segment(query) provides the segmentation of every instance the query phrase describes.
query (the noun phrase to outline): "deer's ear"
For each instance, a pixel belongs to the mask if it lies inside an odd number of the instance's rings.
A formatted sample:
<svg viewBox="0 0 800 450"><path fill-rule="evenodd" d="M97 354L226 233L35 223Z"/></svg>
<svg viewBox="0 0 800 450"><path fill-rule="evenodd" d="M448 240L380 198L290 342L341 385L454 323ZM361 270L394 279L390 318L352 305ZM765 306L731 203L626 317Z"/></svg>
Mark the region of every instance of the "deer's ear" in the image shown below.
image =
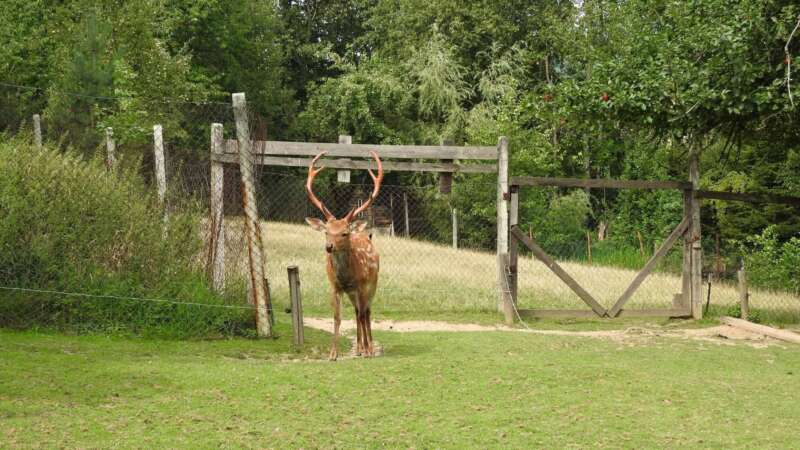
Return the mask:
<svg viewBox="0 0 800 450"><path fill-rule="evenodd" d="M367 225L367 222L363 220L358 220L353 222L352 222L349 227L352 232L362 232L366 229Z"/></svg>
<svg viewBox="0 0 800 450"><path fill-rule="evenodd" d="M309 217L305 219L309 226L311 226L313 230L320 231L325 231L325 222L317 218L311 218Z"/></svg>

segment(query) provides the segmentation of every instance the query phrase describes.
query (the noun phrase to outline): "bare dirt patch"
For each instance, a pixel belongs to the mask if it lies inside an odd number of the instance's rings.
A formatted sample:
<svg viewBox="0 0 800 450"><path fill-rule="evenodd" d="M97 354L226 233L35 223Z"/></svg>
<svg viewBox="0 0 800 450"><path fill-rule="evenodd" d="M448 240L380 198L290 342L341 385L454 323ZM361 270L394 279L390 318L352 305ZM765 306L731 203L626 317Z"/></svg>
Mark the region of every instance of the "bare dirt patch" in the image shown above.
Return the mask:
<svg viewBox="0 0 800 450"><path fill-rule="evenodd" d="M691 329L666 329L639 327L631 327L619 330L583 331L547 330L513 328L501 325L492 326L473 324L459 324L436 321L405 321L380 320L372 322L372 330L398 332L402 333L417 332L514 332L544 335L599 338L617 341L645 341L650 338L663 337L681 338L708 341L723 344L739 341L757 347L762 347L779 342L763 335L746 331L726 325L722 325L705 328ZM329 332L333 332L333 320L326 318L304 318L305 326ZM355 322L351 320L342 320L341 325L341 331L348 333L355 331Z"/></svg>

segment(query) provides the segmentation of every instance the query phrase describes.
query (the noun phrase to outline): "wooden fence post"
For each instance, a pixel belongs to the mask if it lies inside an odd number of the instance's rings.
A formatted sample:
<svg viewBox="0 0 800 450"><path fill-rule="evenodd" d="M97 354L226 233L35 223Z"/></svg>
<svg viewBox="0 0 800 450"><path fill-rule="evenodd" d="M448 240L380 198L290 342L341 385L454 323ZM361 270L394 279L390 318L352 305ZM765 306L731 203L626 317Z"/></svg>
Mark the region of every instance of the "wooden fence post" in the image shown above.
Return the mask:
<svg viewBox="0 0 800 450"><path fill-rule="evenodd" d="M692 286L692 244L691 235L692 229L690 225L683 234L683 248L682 277L681 308L691 308L692 294L691 296ZM688 219L691 224L693 193L691 189L683 190L683 210L684 220Z"/></svg>
<svg viewBox="0 0 800 450"><path fill-rule="evenodd" d="M165 161L163 141L163 130L161 125L154 125L153 129L154 145L154 153L155 171L158 197L159 203L163 206L165 202L166 190L166 182Z"/></svg>
<svg viewBox="0 0 800 450"><path fill-rule="evenodd" d="M210 236L209 245L210 257L208 262L213 289L218 292L223 291L225 284L225 237L224 214L224 167L222 163L215 160L215 156L223 154L224 150L223 131L223 125L219 123L212 123L211 128L210 207Z"/></svg>
<svg viewBox="0 0 800 450"><path fill-rule="evenodd" d="M106 148L107 152L106 163L108 169L113 170L116 164L115 145L114 135L113 132L113 128L107 126L106 131Z"/></svg>
<svg viewBox="0 0 800 450"><path fill-rule="evenodd" d="M691 305L692 311L692 315L694 319L701 319L703 315L702 306L702 257L701 234L700 200L696 198L692 195L691 208L692 217L691 226L692 254L692 289L691 287L692 297ZM692 185L693 194L699 189L699 156L696 149L693 149L690 156L689 174Z"/></svg>
<svg viewBox="0 0 800 450"><path fill-rule="evenodd" d="M39 114L34 114L33 117L34 144L35 148L41 150L43 145L42 137L41 122L41 118Z"/></svg>
<svg viewBox="0 0 800 450"><path fill-rule="evenodd" d="M409 211L408 204L407 194L405 191L403 194L404 207L405 229L405 234L406 238L410 237Z"/></svg>
<svg viewBox="0 0 800 450"><path fill-rule="evenodd" d="M497 235L496 239L497 261L497 280L499 291L497 308L499 312L504 312L507 308L508 295L506 293L507 289L506 264L508 257L508 253L509 223L508 219L509 199L509 162L508 139L504 136L499 138L497 147L498 153L497 203Z"/></svg>
<svg viewBox="0 0 800 450"><path fill-rule="evenodd" d="M457 212L456 208L452 208L452 245L453 249L458 249L458 225Z"/></svg>
<svg viewBox="0 0 800 450"><path fill-rule="evenodd" d="M453 172L439 172L439 190L441 194L450 194L452 188ZM448 146L453 145L453 140L449 139L445 139L441 141L441 146ZM445 164L455 162L451 159L442 159L441 163Z"/></svg>
<svg viewBox="0 0 800 450"><path fill-rule="evenodd" d="M738 286L740 302L741 319L748 320L749 314L749 294L747 284L746 274L743 262L741 266L737 272L738 282Z"/></svg>
<svg viewBox="0 0 800 450"><path fill-rule="evenodd" d="M245 93L233 93L232 97L239 152L239 157L246 230L248 249L250 287L256 308L256 323L258 336L271 336L272 332L269 316L269 300L266 293L262 249L260 245L260 228L255 193L253 167L253 161Z"/></svg>
<svg viewBox="0 0 800 450"><path fill-rule="evenodd" d="M294 344L298 346L304 344L303 314L300 292L300 287L299 270L297 266L289 266L287 269L291 300L291 308Z"/></svg>
<svg viewBox="0 0 800 450"><path fill-rule="evenodd" d="M509 243L508 283L510 294L510 300L514 308L518 303L518 260L519 246L517 238L510 238ZM519 197L518 186L510 186L510 193L509 216L509 227L518 225L519 217ZM511 311L505 311L509 309L504 310L506 323L511 324L514 319L513 315L510 315Z"/></svg>
<svg viewBox="0 0 800 450"><path fill-rule="evenodd" d="M350 183L350 169L337 169L337 182ZM338 144L352 144L352 136L346 135L338 135Z"/></svg>
<svg viewBox="0 0 800 450"><path fill-rule="evenodd" d="M586 234L587 240L587 250L588 264L592 266L592 242L591 233L588 229Z"/></svg>

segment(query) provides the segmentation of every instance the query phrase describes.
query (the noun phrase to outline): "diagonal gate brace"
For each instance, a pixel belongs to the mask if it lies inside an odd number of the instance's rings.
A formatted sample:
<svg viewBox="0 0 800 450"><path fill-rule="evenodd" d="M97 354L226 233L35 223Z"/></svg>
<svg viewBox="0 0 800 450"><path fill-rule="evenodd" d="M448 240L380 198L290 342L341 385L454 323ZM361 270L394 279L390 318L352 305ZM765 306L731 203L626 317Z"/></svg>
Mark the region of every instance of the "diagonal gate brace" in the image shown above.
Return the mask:
<svg viewBox="0 0 800 450"><path fill-rule="evenodd" d="M619 314L625 304L630 298L655 267L658 262L662 259L675 243L681 234L683 234L688 227L690 222L689 218L685 217L680 223L671 233L657 251L653 255L613 306L608 312L608 317L613 318Z"/></svg>
<svg viewBox="0 0 800 450"><path fill-rule="evenodd" d="M521 231L517 225L513 225L510 230L511 234L518 240L523 243L526 247L556 275L595 312L598 316L603 317L606 315L606 311L599 302L577 283L566 271L529 237L525 233Z"/></svg>

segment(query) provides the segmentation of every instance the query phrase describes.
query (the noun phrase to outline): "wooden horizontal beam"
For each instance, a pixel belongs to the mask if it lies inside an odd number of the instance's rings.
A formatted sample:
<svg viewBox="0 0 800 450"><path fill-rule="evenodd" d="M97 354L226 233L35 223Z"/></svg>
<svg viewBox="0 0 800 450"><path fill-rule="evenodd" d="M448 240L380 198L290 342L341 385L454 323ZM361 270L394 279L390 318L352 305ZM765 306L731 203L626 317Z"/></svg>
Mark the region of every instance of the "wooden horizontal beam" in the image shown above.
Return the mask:
<svg viewBox="0 0 800 450"><path fill-rule="evenodd" d="M622 309L616 317L673 317L677 318L684 317L691 317L691 311L689 308L681 309L670 308L668 309Z"/></svg>
<svg viewBox="0 0 800 450"><path fill-rule="evenodd" d="M470 173L497 173L497 166L493 164L468 164L446 163L426 163L399 161L381 161L385 171L414 171ZM321 158L315 167L326 167L338 169L351 169L356 170L377 169L377 164L371 160L331 159ZM296 167L308 167L313 158L305 158L274 156L253 156L254 164L261 165ZM212 159L216 162L229 163L238 163L238 157L234 154L224 154L220 155L212 155Z"/></svg>
<svg viewBox="0 0 800 450"><path fill-rule="evenodd" d="M254 155L287 156L314 156L323 151L327 151L328 156L352 158L369 158L369 151L374 151L382 158L409 159L432 159L497 160L498 156L497 148L493 146L437 146L393 145L349 144L270 141L254 141L252 146ZM225 153L238 153L238 140L227 140L225 149Z"/></svg>
<svg viewBox="0 0 800 450"><path fill-rule="evenodd" d="M800 207L800 197L795 197L771 194L734 193L730 192L698 190L694 192L694 198L736 201L752 203L764 203L783 204Z"/></svg>
<svg viewBox="0 0 800 450"><path fill-rule="evenodd" d="M595 318L599 317L594 311L590 310L548 309L518 309L518 314L524 318L590 318L594 317Z"/></svg>
<svg viewBox="0 0 800 450"><path fill-rule="evenodd" d="M631 180L595 179L565 178L541 177L524 177L512 177L510 185L523 186L544 186L567 187L594 188L631 189L667 189L684 190L693 188L691 183L679 181L665 181Z"/></svg>
<svg viewBox="0 0 800 450"><path fill-rule="evenodd" d="M536 318L594 318L599 316L594 311L590 310L556 309L518 309L519 317ZM616 317L690 317L691 313L690 309L672 309L622 309Z"/></svg>

